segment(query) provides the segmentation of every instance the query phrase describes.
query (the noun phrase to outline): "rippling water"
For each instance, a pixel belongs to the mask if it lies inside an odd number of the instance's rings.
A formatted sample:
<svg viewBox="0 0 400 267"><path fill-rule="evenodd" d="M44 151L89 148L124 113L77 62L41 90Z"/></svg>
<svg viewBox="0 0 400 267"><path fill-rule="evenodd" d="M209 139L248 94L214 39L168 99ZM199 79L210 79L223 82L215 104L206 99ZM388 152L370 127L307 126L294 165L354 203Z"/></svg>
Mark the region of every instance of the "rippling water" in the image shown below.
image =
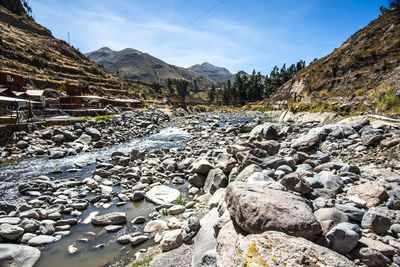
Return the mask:
<svg viewBox="0 0 400 267"><path fill-rule="evenodd" d="M69 156L61 159L53 159L43 158L29 159L16 163L0 166L0 199L15 202L18 198L18 185L29 181L41 175L46 175L53 178L64 179L72 177L83 178L91 176L91 172L95 167L96 159L103 161L109 160L113 152L118 151L129 153L133 148L138 149L146 149L151 150L163 147L170 148L177 148L183 146L185 142L191 135L182 129L171 127L162 130L158 133L148 137L138 138L132 140L128 142L101 149L96 150L89 152L83 152L73 156ZM51 171L58 169L65 171L69 169L74 168L77 163L85 166L80 173L69 173L65 172L60 175L50 175Z"/></svg>

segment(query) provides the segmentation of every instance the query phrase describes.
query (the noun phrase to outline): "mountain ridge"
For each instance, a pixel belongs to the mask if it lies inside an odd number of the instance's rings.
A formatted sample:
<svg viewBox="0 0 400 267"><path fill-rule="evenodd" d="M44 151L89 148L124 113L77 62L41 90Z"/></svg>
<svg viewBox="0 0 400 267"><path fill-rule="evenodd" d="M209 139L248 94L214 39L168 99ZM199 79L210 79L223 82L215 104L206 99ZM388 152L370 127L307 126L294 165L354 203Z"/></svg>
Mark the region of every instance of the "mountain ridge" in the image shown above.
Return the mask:
<svg viewBox="0 0 400 267"><path fill-rule="evenodd" d="M225 68L215 66L207 62L194 65L188 68L179 67L168 63L151 55L132 48L126 48L119 51L115 51L107 47L103 47L91 52L85 53L86 57L114 73L118 73L121 77L125 77L129 79L137 80L152 83L165 83L166 78L177 79L184 79L192 82L196 81L200 88L210 88L212 84L218 85L221 84L229 79L233 79L234 75Z"/></svg>

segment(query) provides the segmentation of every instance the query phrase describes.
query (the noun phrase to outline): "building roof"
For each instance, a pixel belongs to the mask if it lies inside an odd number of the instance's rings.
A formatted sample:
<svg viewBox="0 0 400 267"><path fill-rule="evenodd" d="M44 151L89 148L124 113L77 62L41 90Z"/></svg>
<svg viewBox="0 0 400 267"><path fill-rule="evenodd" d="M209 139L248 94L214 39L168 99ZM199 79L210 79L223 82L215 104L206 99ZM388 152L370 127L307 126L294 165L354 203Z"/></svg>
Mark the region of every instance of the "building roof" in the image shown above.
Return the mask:
<svg viewBox="0 0 400 267"><path fill-rule="evenodd" d="M29 96L42 96L44 92L44 90L26 90L26 94Z"/></svg>
<svg viewBox="0 0 400 267"><path fill-rule="evenodd" d="M12 91L13 94L18 97L19 96L25 94L26 94L26 92L14 91Z"/></svg>
<svg viewBox="0 0 400 267"><path fill-rule="evenodd" d="M34 101L23 99L16 98L10 97L0 96L0 101L7 102L22 102L37 103L42 103L40 102Z"/></svg>

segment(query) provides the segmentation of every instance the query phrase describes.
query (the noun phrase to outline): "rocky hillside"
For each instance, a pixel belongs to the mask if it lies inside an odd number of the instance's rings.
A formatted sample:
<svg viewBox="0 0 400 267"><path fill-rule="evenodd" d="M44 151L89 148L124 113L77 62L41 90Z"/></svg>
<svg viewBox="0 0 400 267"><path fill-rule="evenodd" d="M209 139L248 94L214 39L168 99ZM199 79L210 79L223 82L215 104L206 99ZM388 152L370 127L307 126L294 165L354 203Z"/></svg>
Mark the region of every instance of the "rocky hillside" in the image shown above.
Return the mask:
<svg viewBox="0 0 400 267"><path fill-rule="evenodd" d="M400 77L398 74L400 70L400 9L395 10L391 9L370 23L365 27L354 34L338 48L328 55L312 63L294 76L294 78L289 81L280 88L272 97L274 101L293 99L294 94L301 95L307 97L311 100L321 99L322 100L342 99L353 100L357 99L362 100L371 100L378 95L393 89L398 89L400 85Z"/></svg>
<svg viewBox="0 0 400 267"><path fill-rule="evenodd" d="M204 64L197 64L190 67L188 69L210 78L216 82L217 84L221 84L229 80L234 81L234 75L228 70L226 68L220 67L215 66L207 62L202 63Z"/></svg>
<svg viewBox="0 0 400 267"><path fill-rule="evenodd" d="M31 17L27 15L24 9L19 1L14 1L0 0L0 69L15 72L23 75L32 81L27 84L40 88L59 88L64 82L79 83L87 88L87 93L92 93L114 95L124 95L128 91L122 88L129 86L131 89L133 85L123 84L122 80L102 67L89 60L76 49L64 41L54 38L49 30L35 22Z"/></svg>
<svg viewBox="0 0 400 267"><path fill-rule="evenodd" d="M192 82L196 80L199 86L203 88L209 87L216 82L205 75L200 74L194 71L172 65L165 62L146 53L141 52L137 50L129 48L119 51L114 51L106 47L105 47L98 50L85 54L89 59L104 67L114 73L118 73L120 77L125 77L129 79L137 80L150 83L158 82L159 83L164 83L167 78L176 79L184 79Z"/></svg>

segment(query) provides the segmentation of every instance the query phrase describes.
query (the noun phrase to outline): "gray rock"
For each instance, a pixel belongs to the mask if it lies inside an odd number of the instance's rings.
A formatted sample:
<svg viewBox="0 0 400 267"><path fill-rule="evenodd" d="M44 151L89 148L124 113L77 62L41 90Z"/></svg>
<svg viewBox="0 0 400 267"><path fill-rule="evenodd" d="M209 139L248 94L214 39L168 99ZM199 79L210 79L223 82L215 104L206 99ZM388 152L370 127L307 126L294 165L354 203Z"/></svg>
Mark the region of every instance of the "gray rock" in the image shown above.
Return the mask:
<svg viewBox="0 0 400 267"><path fill-rule="evenodd" d="M267 231L260 234L250 234L246 236L238 235L231 237L231 241L223 244L217 243L217 260L218 266L239 266L246 265L249 260L253 261L255 266L302 266L306 265L313 266L356 266L353 262L331 250L320 246L305 239L291 236L281 232L271 231ZM229 225L227 225L220 231L222 232Z"/></svg>
<svg viewBox="0 0 400 267"><path fill-rule="evenodd" d="M23 228L25 233L35 233L39 228L39 223L37 221L29 219L23 219L19 226Z"/></svg>
<svg viewBox="0 0 400 267"><path fill-rule="evenodd" d="M145 196L147 200L158 205L162 205L166 204L171 203L176 200L179 196L180 194L179 190L163 185L158 185L153 187L147 192L146 192Z"/></svg>
<svg viewBox="0 0 400 267"><path fill-rule="evenodd" d="M145 151L141 150L133 149L131 152L131 161L140 160L144 160L145 158Z"/></svg>
<svg viewBox="0 0 400 267"><path fill-rule="evenodd" d="M193 251L192 247L184 244L183 245L176 249L156 255L153 259L150 264L150 267L165 267L186 266L191 266L191 258L192 260Z"/></svg>
<svg viewBox="0 0 400 267"><path fill-rule="evenodd" d="M145 192L143 191L134 191L133 196L132 194L131 200L135 202L139 201L145 198Z"/></svg>
<svg viewBox="0 0 400 267"><path fill-rule="evenodd" d="M188 182L192 185L199 188L203 187L206 179L207 177L207 175L202 174L198 173L194 173L193 175L189 177Z"/></svg>
<svg viewBox="0 0 400 267"><path fill-rule="evenodd" d="M56 242L56 238L52 236L43 235L39 235L29 240L27 244L33 246L39 246L54 242L55 240Z"/></svg>
<svg viewBox="0 0 400 267"><path fill-rule="evenodd" d="M367 211L364 215L362 219L361 224L362 228L372 229L375 233L380 234L384 234L390 227L392 223L390 218L386 216L375 211Z"/></svg>
<svg viewBox="0 0 400 267"><path fill-rule="evenodd" d="M181 205L176 205L172 206L172 207L168 209L168 214L173 215L175 215L183 213L185 211L185 207Z"/></svg>
<svg viewBox="0 0 400 267"><path fill-rule="evenodd" d="M201 228L194 239L194 249L192 261L192 266L197 266L201 259L201 258L205 252L215 248L216 246L216 240L214 237L214 230L213 225L218 221L219 215L217 210L218 209L214 208L208 212L200 221Z"/></svg>
<svg viewBox="0 0 400 267"><path fill-rule="evenodd" d="M144 228L144 232L148 233L159 232L163 231L167 229L168 229L168 223L162 220L154 220L147 223Z"/></svg>
<svg viewBox="0 0 400 267"><path fill-rule="evenodd" d="M358 242L362 235L360 227L357 225L345 222L344 222L337 225L330 230L325 236L330 240L331 248L335 251L342 254L346 254L351 252L356 246Z"/></svg>
<svg viewBox="0 0 400 267"><path fill-rule="evenodd" d="M41 254L39 249L27 246L22 245L8 244L0 244L0 266L9 267L32 267L39 258Z"/></svg>
<svg viewBox="0 0 400 267"><path fill-rule="evenodd" d="M16 225L20 223L21 221L21 219L17 217L0 217L0 224L7 224Z"/></svg>
<svg viewBox="0 0 400 267"><path fill-rule="evenodd" d="M310 206L306 203L304 198L295 195L291 193L277 190L269 189L267 183L249 183L233 182L227 187L225 200L230 214L237 224L244 230L250 233L260 233L272 230L285 232L291 235L313 239L321 230L320 224L312 212Z"/></svg>
<svg viewBox="0 0 400 267"><path fill-rule="evenodd" d="M362 263L364 263L366 266L373 267L389 266L391 262L390 259L389 259L380 252L372 249L370 248L361 248L359 252L359 257Z"/></svg>
<svg viewBox="0 0 400 267"><path fill-rule="evenodd" d="M24 233L24 229L20 227L13 225L7 224L3 224L1 225L0 226L0 236L3 238L11 240L16 240Z"/></svg>
<svg viewBox="0 0 400 267"><path fill-rule="evenodd" d="M204 185L204 192L212 194L220 188L225 188L228 184L228 179L221 169L217 168L209 171L209 172Z"/></svg>
<svg viewBox="0 0 400 267"><path fill-rule="evenodd" d="M104 230L109 233L116 232L122 229L123 227L120 225L109 225L105 227L104 226Z"/></svg>
<svg viewBox="0 0 400 267"><path fill-rule="evenodd" d="M320 127L316 128L313 128L306 134L298 138L292 142L292 146L291 147L297 150L302 151L307 151L314 148L320 144L327 136L329 133L328 129L324 127Z"/></svg>
<svg viewBox="0 0 400 267"><path fill-rule="evenodd" d="M0 211L3 211L7 213L7 214L11 212L16 210L16 206L14 204L8 203L5 201L0 201Z"/></svg>
<svg viewBox="0 0 400 267"><path fill-rule="evenodd" d="M200 221L197 217L193 216L191 216L190 218L189 216L188 223L188 227L191 231L195 231L196 232L200 229L201 225L200 226Z"/></svg>
<svg viewBox="0 0 400 267"><path fill-rule="evenodd" d="M247 181L248 178L252 175L257 172L262 172L262 168L259 166L255 164L251 164L242 170L237 176L235 180L236 181Z"/></svg>
<svg viewBox="0 0 400 267"><path fill-rule="evenodd" d="M314 212L314 214L320 223L322 228L322 232L325 234L326 233L333 227L340 223L349 221L348 220L348 218L346 214L336 209L332 208L323 208Z"/></svg>
<svg viewBox="0 0 400 267"><path fill-rule="evenodd" d="M296 173L292 173L285 175L280 181L280 183L286 187L289 190L297 192L301 194L306 194L310 192L311 191L311 187L308 181L300 176Z"/></svg>
<svg viewBox="0 0 400 267"><path fill-rule="evenodd" d="M133 219L131 223L134 224L142 224L146 221L145 217L141 216L136 217L135 219Z"/></svg>
<svg viewBox="0 0 400 267"><path fill-rule="evenodd" d="M323 171L315 175L313 179L308 179L308 180L313 188L312 195L312 197L317 198L317 197L332 198L336 196L341 191L344 184L341 178L337 175L336 175L329 171Z"/></svg>
<svg viewBox="0 0 400 267"><path fill-rule="evenodd" d="M87 128L86 127L85 131L91 138L92 141L97 141L101 139L101 134L97 129L93 128L89 128L91 127Z"/></svg>
<svg viewBox="0 0 400 267"><path fill-rule="evenodd" d="M146 235L137 235L139 236L132 237L130 241L131 245L137 245L142 243L148 240L150 238Z"/></svg>
<svg viewBox="0 0 400 267"><path fill-rule="evenodd" d="M112 212L110 213L98 216L95 216L92 220L92 224L97 225L105 225L122 224L126 222L126 213L124 212Z"/></svg>
<svg viewBox="0 0 400 267"><path fill-rule="evenodd" d="M171 230L164 233L163 237L160 243L163 252L164 251L168 251L176 248L183 244L183 229L174 229L176 230Z"/></svg>
<svg viewBox="0 0 400 267"><path fill-rule="evenodd" d="M217 267L216 249L212 249L205 252L201 257L199 262L197 266L200 267Z"/></svg>
<svg viewBox="0 0 400 267"><path fill-rule="evenodd" d="M335 206L336 209L341 211L345 213L350 219L356 221L361 222L363 216L364 216L365 213L366 212L360 209L349 205L337 204Z"/></svg>
<svg viewBox="0 0 400 267"><path fill-rule="evenodd" d="M91 143L92 138L88 135L83 133L75 142L80 143L84 145L89 145L90 141Z"/></svg>
<svg viewBox="0 0 400 267"><path fill-rule="evenodd" d="M272 123L268 122L261 125L259 125L252 129L252 130L250 133L250 135L257 136L259 136L258 135L267 140L274 140L279 138L279 137L276 125Z"/></svg>
<svg viewBox="0 0 400 267"><path fill-rule="evenodd" d="M349 172L359 175L361 175L361 172L358 166L354 165L346 165L344 166L338 171L343 172Z"/></svg>
<svg viewBox="0 0 400 267"><path fill-rule="evenodd" d="M213 165L205 159L203 158L199 158L192 162L192 163L189 169L189 172L192 173L198 173L202 174L207 175L209 171L213 168Z"/></svg>

